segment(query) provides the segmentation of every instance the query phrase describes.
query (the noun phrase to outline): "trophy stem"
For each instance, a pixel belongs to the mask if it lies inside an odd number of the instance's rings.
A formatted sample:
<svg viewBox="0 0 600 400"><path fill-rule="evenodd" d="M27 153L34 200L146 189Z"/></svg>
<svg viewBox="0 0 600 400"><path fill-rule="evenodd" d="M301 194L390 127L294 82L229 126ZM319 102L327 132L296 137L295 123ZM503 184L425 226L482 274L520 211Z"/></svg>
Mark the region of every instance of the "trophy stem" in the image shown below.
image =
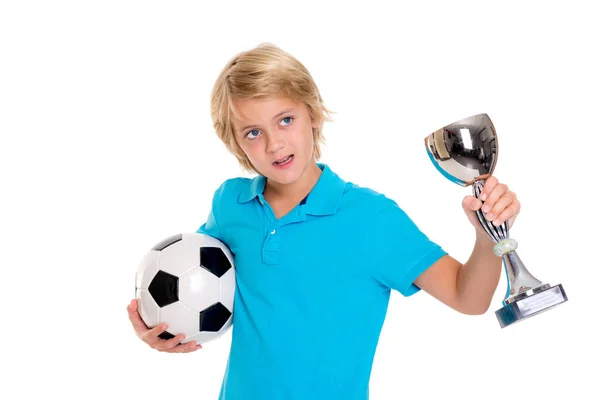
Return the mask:
<svg viewBox="0 0 600 400"><path fill-rule="evenodd" d="M508 286L507 295L503 301L505 305L512 302L520 294L537 288L543 285L542 282L535 278L526 268L515 250L502 255L503 262L508 278L509 288Z"/></svg>
<svg viewBox="0 0 600 400"><path fill-rule="evenodd" d="M495 251L500 248L501 253L496 255L501 255L507 278L507 290L503 304L506 305L518 299L520 294L545 286L529 272L515 251L518 245L516 241L510 239L508 224L505 222L499 226L494 226L490 221L485 218L485 214L479 209L476 214L482 227L493 241L499 244L495 247ZM478 180L472 184L474 196L478 198L483 188L485 180Z"/></svg>

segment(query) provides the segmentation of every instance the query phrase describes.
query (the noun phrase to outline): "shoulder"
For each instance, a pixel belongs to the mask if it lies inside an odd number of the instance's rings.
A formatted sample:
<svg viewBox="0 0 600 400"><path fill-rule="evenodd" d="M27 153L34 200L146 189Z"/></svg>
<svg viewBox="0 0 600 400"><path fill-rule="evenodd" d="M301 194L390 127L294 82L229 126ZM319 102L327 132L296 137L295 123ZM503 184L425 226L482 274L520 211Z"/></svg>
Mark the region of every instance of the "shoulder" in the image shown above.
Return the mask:
<svg viewBox="0 0 600 400"><path fill-rule="evenodd" d="M251 179L243 177L233 177L225 180L216 190L214 194L214 201L219 202L226 200L231 199L237 200L240 194L252 181Z"/></svg>
<svg viewBox="0 0 600 400"><path fill-rule="evenodd" d="M347 182L344 190L343 201L346 205L356 207L362 212L370 215L374 215L378 214L382 211L392 208L399 208L398 203L393 199L389 197L385 194L368 187L361 186L351 182Z"/></svg>
<svg viewBox="0 0 600 400"><path fill-rule="evenodd" d="M252 197L252 193L258 190L257 188L260 183L257 178L251 179L244 177L234 177L225 180L215 191L214 194L212 204L213 209L216 209L218 213L225 212L232 212Z"/></svg>
<svg viewBox="0 0 600 400"><path fill-rule="evenodd" d="M248 213L243 204L241 204L240 199L244 193L247 193L252 182L252 179L241 177L229 178L222 182L214 192L211 206L212 214L222 230L231 223L247 217Z"/></svg>
<svg viewBox="0 0 600 400"><path fill-rule="evenodd" d="M355 221L355 225L365 231L365 234L375 238L388 235L390 236L406 235L408 233L417 234L419 229L414 221L395 199L383 193L368 187L362 187L355 184L351 183L346 185L345 192L340 207L341 212L347 210L346 216Z"/></svg>

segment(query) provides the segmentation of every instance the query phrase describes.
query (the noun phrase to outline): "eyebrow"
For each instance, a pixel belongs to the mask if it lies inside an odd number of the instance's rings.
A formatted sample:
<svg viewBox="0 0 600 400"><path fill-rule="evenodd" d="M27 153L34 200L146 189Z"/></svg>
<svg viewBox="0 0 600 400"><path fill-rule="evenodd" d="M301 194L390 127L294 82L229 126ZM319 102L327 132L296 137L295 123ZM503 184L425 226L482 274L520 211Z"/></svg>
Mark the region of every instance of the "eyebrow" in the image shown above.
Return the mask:
<svg viewBox="0 0 600 400"><path fill-rule="evenodd" d="M272 118L273 120L278 118L284 114L294 111L293 107L288 109L286 109L280 112ZM256 126L258 125L249 125L240 129L240 132L243 132L248 129Z"/></svg>

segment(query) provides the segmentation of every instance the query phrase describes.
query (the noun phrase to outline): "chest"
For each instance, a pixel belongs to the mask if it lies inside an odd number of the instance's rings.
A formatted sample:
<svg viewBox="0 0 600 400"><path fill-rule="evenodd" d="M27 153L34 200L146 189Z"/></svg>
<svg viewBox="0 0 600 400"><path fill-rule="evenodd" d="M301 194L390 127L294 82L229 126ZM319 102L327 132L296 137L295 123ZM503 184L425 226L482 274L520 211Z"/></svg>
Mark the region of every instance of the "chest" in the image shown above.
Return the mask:
<svg viewBox="0 0 600 400"><path fill-rule="evenodd" d="M271 209L276 219L279 220L291 212L297 205L298 204L286 203L280 202L282 203L273 202L271 206Z"/></svg>
<svg viewBox="0 0 600 400"><path fill-rule="evenodd" d="M369 277L369 256L366 250L364 223L354 214L350 217L341 212L328 215L306 214L306 206L268 208L268 204L256 202L231 217L222 227L227 234L225 239L234 256L237 283L236 300L254 314L263 316L269 321L284 321L288 324L292 323L287 315L301 315L303 320L323 318L333 314L338 315L345 309L349 313L366 305L365 297L370 293L376 298L381 292L374 280ZM285 215L279 219L275 218L276 214Z"/></svg>
<svg viewBox="0 0 600 400"><path fill-rule="evenodd" d="M291 200L281 200L283 199L273 197L265 193L264 199L265 203L264 206L270 210L276 220L280 220L291 212L299 206L305 203L307 197L304 197L301 201Z"/></svg>
<svg viewBox="0 0 600 400"><path fill-rule="evenodd" d="M331 284L341 285L363 279L365 274L365 260L361 232L355 231L351 223L344 223L336 220L335 216L304 216L288 210L286 218L277 221L267 219L249 229L247 224L243 235L234 235L230 242L231 248L235 256L236 273L240 284L250 290L262 293L276 291L287 293L315 291L326 291Z"/></svg>

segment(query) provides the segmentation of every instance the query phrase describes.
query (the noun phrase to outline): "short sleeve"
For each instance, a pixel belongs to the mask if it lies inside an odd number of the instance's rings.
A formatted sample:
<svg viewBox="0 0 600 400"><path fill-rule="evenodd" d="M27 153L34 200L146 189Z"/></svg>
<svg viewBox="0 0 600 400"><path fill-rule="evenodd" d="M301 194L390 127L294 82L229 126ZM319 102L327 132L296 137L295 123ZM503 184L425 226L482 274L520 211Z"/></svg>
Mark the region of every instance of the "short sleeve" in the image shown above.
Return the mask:
<svg viewBox="0 0 600 400"><path fill-rule="evenodd" d="M223 241L221 235L219 228L214 215L214 210L212 207L208 215L206 222L201 225L195 233L205 234L220 240Z"/></svg>
<svg viewBox="0 0 600 400"><path fill-rule="evenodd" d="M382 207L379 208L374 217L369 223L367 230L365 252L367 267L372 277L381 284L391 289L395 289L405 296L409 296L421 290L414 283L415 279L423 272L443 256L447 254L439 245L433 242L423 233L403 210L393 200L386 198Z"/></svg>
<svg viewBox="0 0 600 400"><path fill-rule="evenodd" d="M219 209L218 211L219 200L224 188L224 183L216 190L213 196L211 208L209 211L206 221L199 227L196 233L205 234L212 237L224 242L223 236L223 232L221 230L217 221L218 221Z"/></svg>

